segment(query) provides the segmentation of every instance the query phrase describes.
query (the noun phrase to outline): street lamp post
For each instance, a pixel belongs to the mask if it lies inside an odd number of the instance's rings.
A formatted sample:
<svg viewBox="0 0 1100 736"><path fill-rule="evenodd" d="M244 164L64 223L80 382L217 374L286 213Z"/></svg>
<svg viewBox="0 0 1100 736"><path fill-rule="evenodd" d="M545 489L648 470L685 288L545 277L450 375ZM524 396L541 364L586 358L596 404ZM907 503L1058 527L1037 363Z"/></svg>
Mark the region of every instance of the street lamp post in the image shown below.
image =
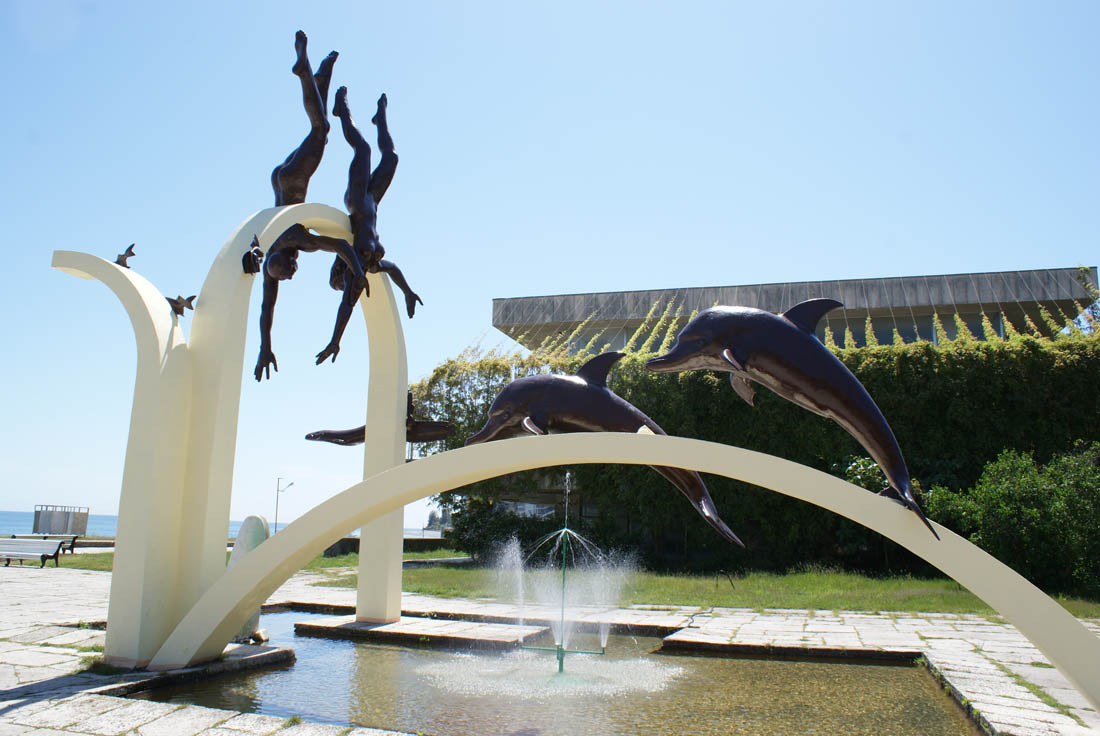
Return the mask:
<svg viewBox="0 0 1100 736"><path fill-rule="evenodd" d="M278 518L279 498L280 494L294 485L293 481L285 487L281 487L281 482L282 478L278 476L277 481L275 514L274 526L272 530L272 535L277 532Z"/></svg>

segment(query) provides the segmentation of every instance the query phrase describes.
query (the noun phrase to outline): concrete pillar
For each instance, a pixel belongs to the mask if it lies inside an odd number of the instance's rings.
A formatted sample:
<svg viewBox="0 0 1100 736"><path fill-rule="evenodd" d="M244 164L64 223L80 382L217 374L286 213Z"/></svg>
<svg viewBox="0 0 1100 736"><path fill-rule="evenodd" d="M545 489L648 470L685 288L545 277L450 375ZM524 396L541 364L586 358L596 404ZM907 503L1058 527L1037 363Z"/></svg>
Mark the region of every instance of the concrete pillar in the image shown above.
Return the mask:
<svg viewBox="0 0 1100 736"><path fill-rule="evenodd" d="M369 356L369 380L363 479L404 464L407 379L407 361L403 333L392 288L387 277L380 274L368 274L371 297L361 297L361 307L368 326ZM403 541L403 508L399 508L361 527L356 612L357 621L379 623L397 621L401 612L401 584Z"/></svg>

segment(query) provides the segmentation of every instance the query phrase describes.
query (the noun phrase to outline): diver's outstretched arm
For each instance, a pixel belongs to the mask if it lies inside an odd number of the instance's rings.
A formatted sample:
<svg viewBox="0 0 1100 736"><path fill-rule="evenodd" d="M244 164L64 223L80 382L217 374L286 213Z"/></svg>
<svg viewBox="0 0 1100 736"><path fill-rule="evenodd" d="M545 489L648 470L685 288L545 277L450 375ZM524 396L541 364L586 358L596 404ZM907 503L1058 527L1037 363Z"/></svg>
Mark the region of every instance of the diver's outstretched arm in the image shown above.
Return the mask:
<svg viewBox="0 0 1100 736"><path fill-rule="evenodd" d="M273 322L273 312L278 293L278 280L272 277L265 272L264 276L262 305L260 319L261 345L258 359L254 372L255 379L260 382L264 376L270 379L270 367L278 371L275 356L271 349L271 330Z"/></svg>
<svg viewBox="0 0 1100 736"><path fill-rule="evenodd" d="M319 365L331 356L333 363L340 349L340 342L354 308L363 290L363 283L355 278L345 271L344 280L344 288L334 327L333 334L329 344L316 356L316 364Z"/></svg>

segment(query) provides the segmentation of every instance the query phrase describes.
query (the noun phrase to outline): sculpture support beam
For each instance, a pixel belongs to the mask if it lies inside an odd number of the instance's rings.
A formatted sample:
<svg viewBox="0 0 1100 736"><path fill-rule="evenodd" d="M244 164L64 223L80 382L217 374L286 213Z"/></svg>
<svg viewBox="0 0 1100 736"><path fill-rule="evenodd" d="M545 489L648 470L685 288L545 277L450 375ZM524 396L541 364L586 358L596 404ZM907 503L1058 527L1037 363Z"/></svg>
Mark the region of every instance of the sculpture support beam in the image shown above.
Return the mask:
<svg viewBox="0 0 1100 736"><path fill-rule="evenodd" d="M1029 638L1086 698L1094 708L1100 708L1100 640L1055 601L1005 565L941 525L933 524L941 539L936 541L916 516L894 502L822 472L777 457L710 442L678 437L616 433L583 433L520 438L476 445L443 453L386 471L337 494L298 519L213 585L169 637L152 662L154 668L171 668L216 657L252 609L261 604L276 588L335 539L355 528L420 498L499 475L546 466L591 463L657 464L684 468L742 480L825 508L873 529L919 555L982 598Z"/></svg>
<svg viewBox="0 0 1100 736"><path fill-rule="evenodd" d="M408 388L405 342L394 296L388 278L368 273L371 297L360 296L360 304L368 326L369 368L368 407L365 431L363 479L368 478L405 462L406 399ZM403 542L403 506L363 526L360 533L356 614L357 621L384 623L399 620L401 611L401 585Z"/></svg>

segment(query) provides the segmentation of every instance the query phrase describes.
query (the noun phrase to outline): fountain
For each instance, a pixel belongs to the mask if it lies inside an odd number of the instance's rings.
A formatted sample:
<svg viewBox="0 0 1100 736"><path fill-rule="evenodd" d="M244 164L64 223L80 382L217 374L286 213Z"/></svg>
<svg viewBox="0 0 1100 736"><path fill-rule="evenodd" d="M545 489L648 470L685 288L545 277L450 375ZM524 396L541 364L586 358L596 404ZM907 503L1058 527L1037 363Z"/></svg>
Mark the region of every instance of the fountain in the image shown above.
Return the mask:
<svg viewBox="0 0 1100 736"><path fill-rule="evenodd" d="M606 607L615 605L632 566L629 560L620 560L603 552L590 541L569 527L569 497L572 485L572 475L567 471L565 475L564 506L564 524L562 528L539 539L530 554L523 556L518 539L514 537L506 544L499 557L498 570L504 579L512 581L521 625L525 617L526 591L530 582L540 605L555 608L557 616L550 620L554 646L521 646L525 650L555 652L559 674L563 673L565 656L569 654L605 655L611 622L605 620L598 623L599 650L569 649L570 637L576 628L577 616L570 617L570 608L585 604ZM537 567L529 567L529 563L544 549L548 549L544 562ZM574 576L572 588L568 584L571 568ZM560 567L560 585L558 584L556 566Z"/></svg>

